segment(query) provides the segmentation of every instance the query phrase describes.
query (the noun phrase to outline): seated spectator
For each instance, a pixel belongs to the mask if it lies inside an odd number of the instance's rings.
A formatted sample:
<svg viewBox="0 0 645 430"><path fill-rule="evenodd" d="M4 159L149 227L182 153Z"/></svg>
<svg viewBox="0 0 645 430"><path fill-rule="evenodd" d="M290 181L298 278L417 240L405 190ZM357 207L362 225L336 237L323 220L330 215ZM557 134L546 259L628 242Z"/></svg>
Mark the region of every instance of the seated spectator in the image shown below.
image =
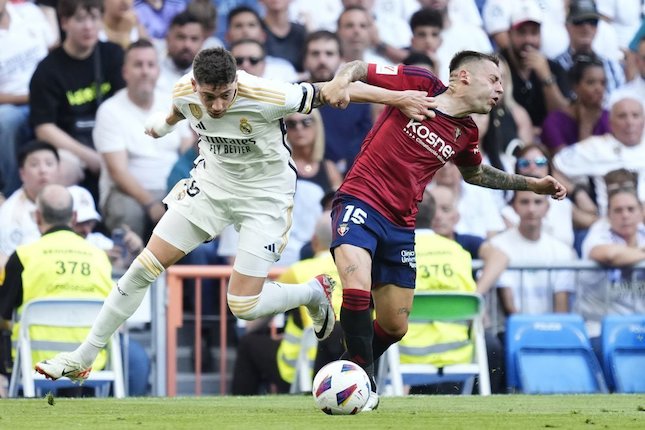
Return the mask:
<svg viewBox="0 0 645 430"><path fill-rule="evenodd" d="M603 97L605 93L607 79L605 73L602 62L598 57L586 55L576 55L574 59L574 63L569 72L570 83L575 97L566 108L550 112L545 119L542 128L542 142L554 153L566 146L571 145L593 135L602 135L609 132L609 112L603 108Z"/></svg>
<svg viewBox="0 0 645 430"><path fill-rule="evenodd" d="M139 23L133 4L133 0L104 0L103 21L103 27L99 32L99 40L104 42L109 41L121 46L124 51L131 43L141 39L148 39L148 34L144 26Z"/></svg>
<svg viewBox="0 0 645 430"><path fill-rule="evenodd" d="M509 66L513 87L513 98L528 111L533 127L540 128L548 112L566 107L570 90L566 73L559 64L547 58L540 50L542 43L540 32L543 21L543 14L535 0L511 1L509 40L508 47L500 51Z"/></svg>
<svg viewBox="0 0 645 430"><path fill-rule="evenodd" d="M124 86L121 71L123 63L123 52L120 47L109 42L98 42L98 36L101 20L102 1L98 0L59 0L58 9L62 27L67 35L61 46L50 53L37 67L30 82L30 117L37 139L53 144L61 154L61 180L65 185L81 184L90 190L96 200L98 196L98 176L100 169L100 158L94 147L92 136L92 130L98 105Z"/></svg>
<svg viewBox="0 0 645 430"><path fill-rule="evenodd" d="M95 298L104 299L113 287L111 275L111 266L106 254L71 230L75 215L72 196L62 185L46 185L37 197L35 217L41 237L33 243L21 246L12 254L7 263L3 285L0 289L0 319L11 320L14 309L19 315L23 305L34 299L45 298ZM56 327L36 327L30 333L32 340L79 343L84 339L89 330L85 330ZM130 393L137 396L145 394L150 366L145 353L132 361L137 367L132 369L131 376L137 388L144 384L144 391L139 388ZM52 352L45 350L33 350L31 362L35 363L50 356ZM100 369L105 365L106 355L101 353L94 365L94 369ZM20 323L16 322L13 326L13 341L17 340Z"/></svg>
<svg viewBox="0 0 645 430"><path fill-rule="evenodd" d="M134 8L139 22L146 30L147 33L151 38L161 40L165 38L173 18L178 14L182 12L186 9L186 2L183 0L135 0Z"/></svg>
<svg viewBox="0 0 645 430"><path fill-rule="evenodd" d="M372 44L370 29L374 20L367 10L361 6L353 5L345 8L338 18L338 23L336 33L340 41L342 58L346 63L355 60L361 60L369 63L386 64L393 64L384 55L383 51L379 52Z"/></svg>
<svg viewBox="0 0 645 430"><path fill-rule="evenodd" d="M410 54L414 53L423 54L430 58L433 64L434 75L439 75L440 65L437 56L437 51L442 43L443 17L439 10L423 8L414 13L410 19L410 26L412 33L410 48Z"/></svg>
<svg viewBox="0 0 645 430"><path fill-rule="evenodd" d="M214 2L210 0L191 0L188 4L187 9L190 13L200 18L202 22L202 26L204 30L205 38L202 49L221 47L224 46L223 42L216 36L217 10Z"/></svg>
<svg viewBox="0 0 645 430"><path fill-rule="evenodd" d="M566 199L561 201L547 201L548 210L543 219L542 227L544 232L558 239L568 246L573 246L574 242L574 233L573 226L577 211L573 206L570 200ZM526 176L543 177L552 173L551 159L548 151L543 145L534 143L521 148L518 153L515 168L515 173L521 174ZM508 226L513 227L517 226L520 221L519 215L515 210L512 205L507 205L502 211L502 215Z"/></svg>
<svg viewBox="0 0 645 430"><path fill-rule="evenodd" d="M202 48L205 38L203 24L202 20L186 10L173 17L168 31L165 38L165 48L159 51L164 53L159 58L160 74L156 88L160 93L167 97L166 104L168 107L171 103L170 96L172 93L175 85L179 79L192 70L192 64L195 57Z"/></svg>
<svg viewBox="0 0 645 430"><path fill-rule="evenodd" d="M20 187L16 155L16 150L33 137L33 132L29 126L29 81L37 65L48 54L48 47L55 42L55 35L50 30L45 17L39 8L30 2L14 3L4 0L0 0L0 66L0 149L2 153L0 160L0 175L4 183L0 190L6 197Z"/></svg>
<svg viewBox="0 0 645 430"><path fill-rule="evenodd" d="M231 10L227 17L228 25L226 36L226 41L229 46L240 40L247 39L256 40L265 47L264 51L266 52L266 40L267 36L262 24L262 20L258 13L255 9L245 6L240 6ZM278 56L266 55L265 58L267 75L273 77L280 76L282 81L293 82L298 80L298 75L293 65L287 60Z"/></svg>
<svg viewBox="0 0 645 430"><path fill-rule="evenodd" d="M36 198L45 185L57 183L59 170L59 159L57 149L48 143L39 141L31 141L22 147L18 155L18 164L20 177L22 181L22 187L15 191L0 207L0 267L3 267L9 257L19 245L27 244L37 240L40 236L33 213L36 209Z"/></svg>
<svg viewBox="0 0 645 430"><path fill-rule="evenodd" d="M266 54L263 44L256 40L252 39L241 39L232 43L229 49L236 61L238 69L259 77L282 81L295 82L298 78L295 72L290 76L283 74L284 69L274 67L274 63L267 63Z"/></svg>
<svg viewBox="0 0 645 430"><path fill-rule="evenodd" d="M579 288L574 309L584 317L589 335L595 350L600 355L600 340L601 322L604 316L611 314L623 315L637 313L645 313L645 293L643 289L645 274L642 269L633 269L632 266L645 260L645 225L643 225L643 208L633 188L615 188L608 196L608 207L607 218L600 219L592 226L582 246L582 257L594 261L603 266L609 267L604 270L582 271L578 278Z"/></svg>
<svg viewBox="0 0 645 430"><path fill-rule="evenodd" d="M566 26L570 41L568 48L554 59L568 72L576 63L576 57L583 55L590 57L604 69L605 78L604 95L606 104L611 93L625 82L625 75L622 66L618 60L607 57L607 50L598 50L594 42L604 36L600 31L601 16L598 12L593 0L571 0ZM575 85L573 77L570 84Z"/></svg>
<svg viewBox="0 0 645 430"><path fill-rule="evenodd" d="M402 64L406 65L410 65L424 68L434 74L436 74L436 70L435 63L430 57L421 53L413 52L408 55L402 60Z"/></svg>
<svg viewBox="0 0 645 430"><path fill-rule="evenodd" d="M548 265L553 262L568 262L576 258L573 248L547 233L543 227L545 217L549 209L548 196L537 195L527 191L516 191L511 201L512 206L519 218L519 224L489 239L491 243L507 255L511 264L518 266L525 264L535 264ZM569 312L569 296L575 292L574 272L566 270L506 270L499 279L497 286L504 317L516 313L536 314L554 312Z"/></svg>
<svg viewBox="0 0 645 430"><path fill-rule="evenodd" d="M293 65L297 72L303 72L303 56L305 39L307 32L304 26L289 20L289 1L276 1L260 0L265 9L265 13L263 23L266 35L266 52L270 55L286 59Z"/></svg>
<svg viewBox="0 0 645 430"><path fill-rule="evenodd" d="M610 171L622 168L638 173L639 184L638 191L641 200L645 202L645 145L643 141L643 130L645 123L642 101L630 97L619 100L612 107L610 113L610 126L611 132L600 136L593 136L565 148L556 154L553 160L556 173L570 193L571 198L577 202L579 198L578 193L582 195L587 194L586 199L590 199L595 194L594 207L586 210L605 214L607 207L607 196L603 176ZM593 187L593 194L586 186L590 181Z"/></svg>
<svg viewBox="0 0 645 430"><path fill-rule="evenodd" d="M100 201L105 224L110 231L124 224L129 226L139 237L147 238L152 228L165 212L165 208L161 201L166 194L166 179L179 156L183 135L179 130L156 140L143 133L145 122L153 112L161 112L167 109L166 98L155 92L159 71L159 64L156 51L151 42L141 40L130 45L126 52L123 71L126 87L102 104L97 113L96 124L93 134L96 148L101 156L103 166L100 183ZM191 134L184 128L184 136L189 146Z"/></svg>

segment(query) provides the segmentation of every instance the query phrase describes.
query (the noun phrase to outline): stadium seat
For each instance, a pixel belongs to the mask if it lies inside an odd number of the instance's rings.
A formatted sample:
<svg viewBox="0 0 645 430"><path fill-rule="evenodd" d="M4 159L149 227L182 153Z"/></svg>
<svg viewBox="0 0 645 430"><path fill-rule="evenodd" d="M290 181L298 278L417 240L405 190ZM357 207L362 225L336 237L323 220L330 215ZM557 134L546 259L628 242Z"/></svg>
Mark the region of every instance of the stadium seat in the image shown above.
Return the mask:
<svg viewBox="0 0 645 430"><path fill-rule="evenodd" d="M68 378L62 378L56 381L46 380L43 375L36 373L32 361L32 348L38 348L38 342L30 339L29 330L30 326L79 327L90 328L103 304L103 300L91 299L50 299L33 300L24 305L20 318L20 328L16 348L16 354L9 389L9 397L17 397L20 387L22 387L24 397L42 396L44 392L57 389L78 386L73 384ZM92 371L88 379L82 386L95 388L96 395L108 396L112 384L114 397L119 398L125 397L122 355L118 332L116 332L107 344L108 356L107 370ZM59 351L69 351L71 347L68 343L57 345L57 342L47 342L47 350Z"/></svg>
<svg viewBox="0 0 645 430"><path fill-rule="evenodd" d="M602 324L601 342L602 346L603 365L607 381L612 389L621 393L645 393L645 315L639 315L611 315L604 318Z"/></svg>
<svg viewBox="0 0 645 430"><path fill-rule="evenodd" d="M590 345L582 317L575 314L552 314L532 315L516 314L507 319L506 336L506 364L507 384L510 391L533 394L580 393L589 393L608 392L599 363Z"/></svg>
<svg viewBox="0 0 645 430"><path fill-rule="evenodd" d="M491 394L488 364L482 319L484 305L482 297L478 294L454 292L419 291L414 295L413 307L409 317L411 323L425 323L435 321L471 321L470 337L474 345L473 361L469 363L454 364L439 368L429 364L400 364L400 354L398 344L392 345L380 360L377 384L380 392L396 395L404 395L404 385L422 385L446 382L465 382L461 393L466 394L472 393L475 377L479 377L479 392L482 396Z"/></svg>

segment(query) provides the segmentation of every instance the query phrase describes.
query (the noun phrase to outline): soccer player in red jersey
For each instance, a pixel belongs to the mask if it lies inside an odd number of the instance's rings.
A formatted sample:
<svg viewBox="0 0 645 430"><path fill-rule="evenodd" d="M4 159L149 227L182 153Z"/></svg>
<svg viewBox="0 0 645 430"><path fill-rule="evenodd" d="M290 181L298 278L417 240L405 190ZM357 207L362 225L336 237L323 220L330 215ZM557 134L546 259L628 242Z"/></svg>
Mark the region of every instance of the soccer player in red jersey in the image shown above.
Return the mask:
<svg viewBox="0 0 645 430"><path fill-rule="evenodd" d="M329 93L330 105L344 106L348 103L347 85L355 79L393 90L413 89L427 91L437 104L434 117L422 121L412 120L393 107L387 108L364 140L361 150L335 197L332 214L333 241L331 246L343 287L343 301L340 316L348 351L347 357L362 366L372 378L372 393L365 410L375 409L378 403L374 378L373 362L390 346L405 335L414 292L416 263L414 249L414 232L417 207L426 186L438 169L448 162L456 163L466 182L488 188L515 190L528 190L560 200L566 196L566 189L552 177L535 178L507 173L482 163L478 145L478 132L475 124L469 115L473 113L488 114L499 100L503 92L497 57L472 51L462 51L454 56L449 66L450 74L448 88L427 70L411 66L383 66L356 61L348 63L339 70L332 82L324 91ZM369 306L372 296L377 318L372 322Z"/></svg>

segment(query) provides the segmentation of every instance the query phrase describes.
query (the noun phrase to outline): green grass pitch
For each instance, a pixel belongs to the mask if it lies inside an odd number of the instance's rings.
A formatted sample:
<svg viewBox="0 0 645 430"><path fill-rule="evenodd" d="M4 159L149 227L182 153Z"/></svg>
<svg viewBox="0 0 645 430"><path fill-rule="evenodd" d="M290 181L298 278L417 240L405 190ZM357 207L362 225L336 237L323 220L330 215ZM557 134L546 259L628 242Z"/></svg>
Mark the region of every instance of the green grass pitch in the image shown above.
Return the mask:
<svg viewBox="0 0 645 430"><path fill-rule="evenodd" d="M345 428L406 430L411 429L472 430L527 429L645 429L645 395L596 395L536 396L514 395L485 397L473 396L430 396L384 397L377 411L350 416L328 416L316 409L311 396L288 396L171 398L85 399L55 398L53 403L46 398L0 400L0 429L14 430L25 429L92 429L255 429L264 430L317 429L332 430Z"/></svg>

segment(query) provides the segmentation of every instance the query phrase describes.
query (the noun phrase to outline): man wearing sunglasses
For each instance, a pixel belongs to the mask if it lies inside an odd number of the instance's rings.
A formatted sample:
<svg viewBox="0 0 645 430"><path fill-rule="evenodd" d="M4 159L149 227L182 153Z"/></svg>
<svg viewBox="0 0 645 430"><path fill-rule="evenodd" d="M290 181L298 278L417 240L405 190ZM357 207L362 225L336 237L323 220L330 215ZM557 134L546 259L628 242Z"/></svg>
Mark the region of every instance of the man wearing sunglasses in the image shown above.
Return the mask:
<svg viewBox="0 0 645 430"><path fill-rule="evenodd" d="M625 82L625 75L622 67L616 59L611 59L599 54L595 47L603 43L607 46L608 42L601 42L597 37L600 19L594 0L572 0L567 17L566 28L569 35L570 44L567 50L559 55L554 59L567 71L574 66L574 57L580 61L580 54L587 54L591 58L598 57L602 62L606 77L605 98L606 102L610 94ZM614 52L618 51L617 45L612 48L608 46L600 52ZM610 25L605 28L610 31Z"/></svg>
<svg viewBox="0 0 645 430"><path fill-rule="evenodd" d="M145 128L146 133L156 138L170 133L180 121L187 119L199 139L200 154L188 179L180 180L164 200L169 207L155 228L148 244L119 281L106 300L86 341L76 350L38 363L35 370L54 380L64 376L81 383L87 378L96 356L119 326L137 310L150 285L165 269L178 261L202 243L219 235L226 226L235 225L240 237L227 297L233 315L245 320L253 320L303 306L310 311L317 339L325 339L332 333L336 318L330 299L334 282L326 275L320 275L304 284L288 284L265 281L270 268L279 259L286 245L292 222L296 176L296 170L284 137L283 117L291 113L310 113L313 108L331 102L342 109L349 102L343 97L348 94L356 102L387 102L405 111L417 122L431 115L430 109L435 107L433 100L427 97L427 91L394 91L361 85L348 89L343 85L331 85L332 91L321 91L331 83L294 84L265 80L236 70L236 59L223 48L203 49L195 58L192 71L181 78L175 86L171 111L150 118ZM339 86L342 92L341 97L332 97Z"/></svg>

